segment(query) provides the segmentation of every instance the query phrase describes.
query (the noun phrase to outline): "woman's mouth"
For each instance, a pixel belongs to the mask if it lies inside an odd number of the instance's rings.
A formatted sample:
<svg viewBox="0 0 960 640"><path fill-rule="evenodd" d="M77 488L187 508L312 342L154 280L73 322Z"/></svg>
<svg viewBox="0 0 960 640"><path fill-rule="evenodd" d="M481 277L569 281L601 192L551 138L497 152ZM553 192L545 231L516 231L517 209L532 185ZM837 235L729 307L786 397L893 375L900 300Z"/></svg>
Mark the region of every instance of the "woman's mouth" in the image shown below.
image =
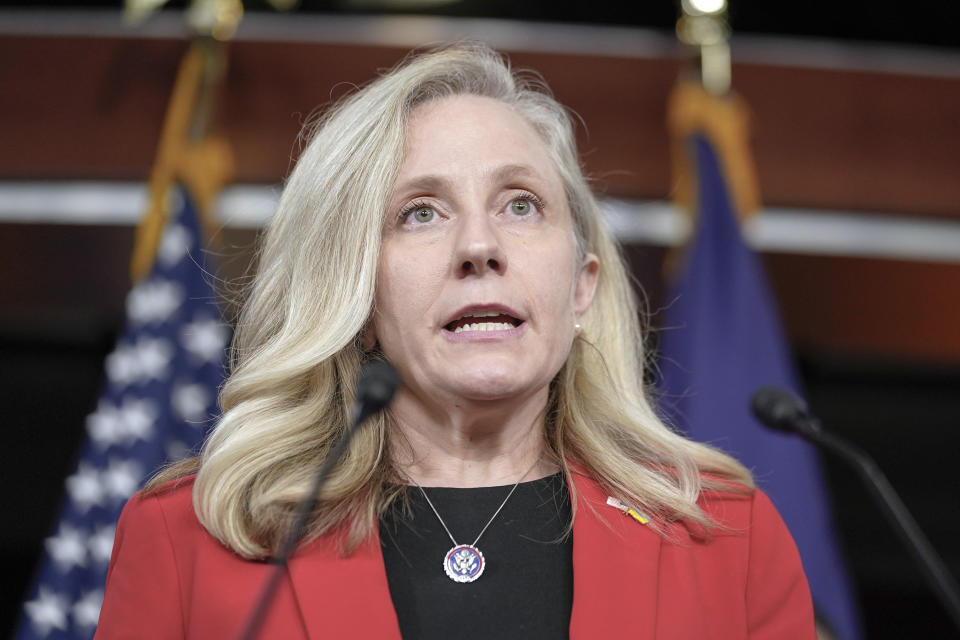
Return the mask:
<svg viewBox="0 0 960 640"><path fill-rule="evenodd" d="M498 310L478 311L469 312L448 323L444 328L451 333L458 334L465 332L486 332L509 331L518 327L523 324L523 320Z"/></svg>

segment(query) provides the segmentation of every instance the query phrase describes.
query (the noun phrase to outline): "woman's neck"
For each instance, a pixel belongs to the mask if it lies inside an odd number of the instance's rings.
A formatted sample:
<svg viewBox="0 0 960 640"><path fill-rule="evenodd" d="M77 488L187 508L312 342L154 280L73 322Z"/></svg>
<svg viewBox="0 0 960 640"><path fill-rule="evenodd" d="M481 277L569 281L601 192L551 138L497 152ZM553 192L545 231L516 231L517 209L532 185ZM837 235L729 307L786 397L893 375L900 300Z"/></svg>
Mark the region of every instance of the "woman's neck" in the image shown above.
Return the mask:
<svg viewBox="0 0 960 640"><path fill-rule="evenodd" d="M546 392L530 398L499 402L465 403L430 405L402 389L395 399L391 409L392 422L391 445L395 463L406 481L425 486L464 487L494 486L512 484L523 478L530 481L556 472L557 465L546 456L544 435Z"/></svg>

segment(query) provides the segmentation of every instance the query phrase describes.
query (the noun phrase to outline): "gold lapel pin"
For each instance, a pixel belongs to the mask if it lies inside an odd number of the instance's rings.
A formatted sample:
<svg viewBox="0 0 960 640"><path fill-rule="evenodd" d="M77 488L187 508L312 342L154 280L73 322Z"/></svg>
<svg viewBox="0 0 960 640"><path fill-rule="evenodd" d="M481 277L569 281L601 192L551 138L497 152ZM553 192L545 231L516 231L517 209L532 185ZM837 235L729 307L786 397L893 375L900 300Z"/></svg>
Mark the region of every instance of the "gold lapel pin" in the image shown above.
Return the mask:
<svg viewBox="0 0 960 640"><path fill-rule="evenodd" d="M607 497L607 505L611 506L619 510L625 514L631 517L642 525L646 525L650 520L642 514L621 501L613 497Z"/></svg>

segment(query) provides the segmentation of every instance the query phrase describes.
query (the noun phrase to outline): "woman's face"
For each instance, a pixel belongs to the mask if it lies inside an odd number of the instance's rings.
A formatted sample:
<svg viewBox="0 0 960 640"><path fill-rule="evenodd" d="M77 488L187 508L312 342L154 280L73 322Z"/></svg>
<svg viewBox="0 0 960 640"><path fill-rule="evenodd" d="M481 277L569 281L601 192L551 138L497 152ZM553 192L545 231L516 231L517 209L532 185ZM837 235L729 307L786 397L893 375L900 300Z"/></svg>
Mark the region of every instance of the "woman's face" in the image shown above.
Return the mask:
<svg viewBox="0 0 960 640"><path fill-rule="evenodd" d="M563 185L543 143L530 124L501 102L479 96L458 96L428 103L415 109L408 123L404 159L388 202L387 219L379 265L373 330L384 354L398 369L407 388L416 395L444 402L494 400L528 395L543 391L568 357L578 320L592 301L598 270L597 258L591 254L582 259L577 256L572 220Z"/></svg>

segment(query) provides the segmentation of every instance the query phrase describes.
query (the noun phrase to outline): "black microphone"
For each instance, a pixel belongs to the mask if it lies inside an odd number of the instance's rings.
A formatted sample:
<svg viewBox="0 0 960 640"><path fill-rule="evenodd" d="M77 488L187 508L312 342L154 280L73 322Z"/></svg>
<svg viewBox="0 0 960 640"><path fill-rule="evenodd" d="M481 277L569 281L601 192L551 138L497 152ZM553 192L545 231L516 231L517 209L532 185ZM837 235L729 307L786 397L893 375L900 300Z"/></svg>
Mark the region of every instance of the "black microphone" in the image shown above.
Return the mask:
<svg viewBox="0 0 960 640"><path fill-rule="evenodd" d="M753 394L751 402L751 408L755 416L767 427L787 433L796 433L804 437L814 437L822 432L819 422L812 416L803 400L789 391L774 387L762 387Z"/></svg>
<svg viewBox="0 0 960 640"><path fill-rule="evenodd" d="M372 360L362 367L356 385L356 399L353 405L350 427L327 455L317 473L310 492L298 507L294 522L278 556L270 560L276 566L270 576L242 634L237 637L243 640L254 640L272 601L291 554L305 532L309 518L317 502L320 492L330 473L347 449L355 434L366 420L389 404L400 382L399 375L389 363L383 360Z"/></svg>
<svg viewBox="0 0 960 640"><path fill-rule="evenodd" d="M394 367L384 360L373 360L363 366L358 377L356 388L356 398L354 405L352 429L356 428L372 415L386 407L390 402L400 382L399 376Z"/></svg>
<svg viewBox="0 0 960 640"><path fill-rule="evenodd" d="M945 565L881 470L872 458L862 450L840 438L823 430L818 420L810 414L804 402L791 392L773 387L763 387L754 392L751 401L751 408L756 418L769 428L799 435L807 440L827 449L853 465L858 472L886 517L924 573L925 578L953 620L956 627L960 631L960 591Z"/></svg>

